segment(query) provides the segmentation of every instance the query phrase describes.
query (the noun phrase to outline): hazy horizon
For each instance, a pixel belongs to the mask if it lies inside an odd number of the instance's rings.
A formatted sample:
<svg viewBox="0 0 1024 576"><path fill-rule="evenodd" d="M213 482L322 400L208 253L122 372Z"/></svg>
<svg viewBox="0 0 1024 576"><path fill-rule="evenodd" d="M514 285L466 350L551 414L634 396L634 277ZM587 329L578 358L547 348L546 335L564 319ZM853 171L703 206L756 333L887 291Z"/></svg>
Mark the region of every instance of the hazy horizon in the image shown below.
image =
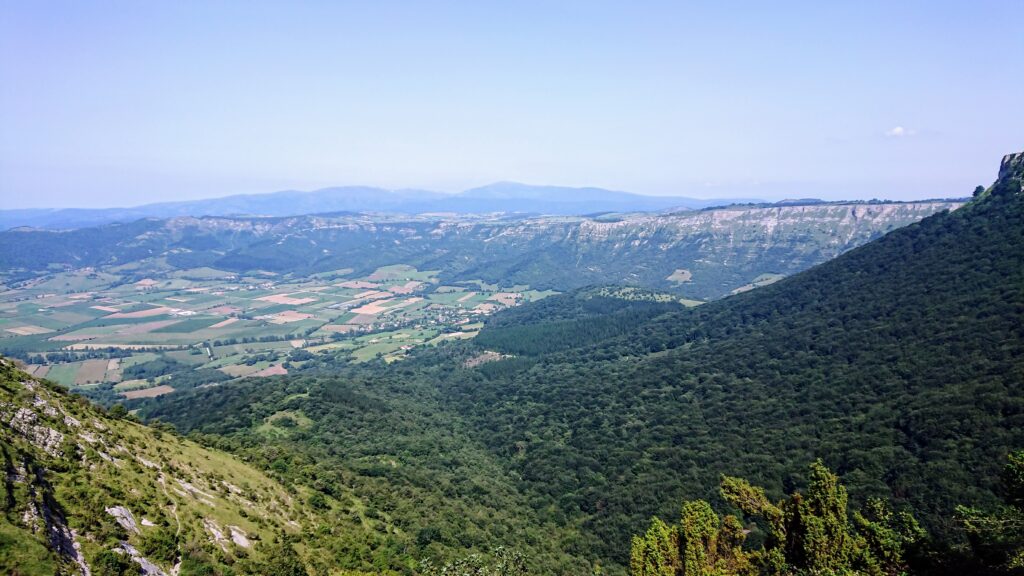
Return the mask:
<svg viewBox="0 0 1024 576"><path fill-rule="evenodd" d="M803 194L796 191L788 196L780 193L758 195L741 193L705 196L686 194L640 194L627 190L614 190L593 186L568 186L502 181L498 181L462 190L455 191L433 190L420 187L394 189L356 184L332 186L305 190L291 189L254 192L241 192L229 194L205 196L197 198L149 200L133 203L103 205L95 203L78 205L9 207L5 205L0 206L0 210L51 210L74 209L131 209L156 204L213 200L244 196L257 196L284 193L312 194L323 190L353 188L367 188L384 190L388 192L414 192L440 194L453 197L473 189L485 187L491 184L502 184L509 183L527 186L569 188L583 189L596 188L612 192L635 194L640 196L669 198L676 197L694 200L712 201L716 200L745 202L755 200L770 202L810 199L832 201L859 201L863 200L908 201L938 200L969 197L970 193L948 196L922 196L904 200L875 196L822 198L809 193ZM803 185L807 190L809 185Z"/></svg>
<svg viewBox="0 0 1024 576"><path fill-rule="evenodd" d="M725 7L651 3L642 9L613 3L455 3L150 4L57 2L8 4L0 33L0 208L115 207L339 186L363 186L455 192L499 181L615 190L654 196L912 200L968 196L975 185L988 185L997 171L991 159L1024 148L1024 115L1016 114L1024 85L1005 56L1022 52L1024 41L1004 29L1017 3L996 1L965 4L871 2L848 6L803 2Z"/></svg>

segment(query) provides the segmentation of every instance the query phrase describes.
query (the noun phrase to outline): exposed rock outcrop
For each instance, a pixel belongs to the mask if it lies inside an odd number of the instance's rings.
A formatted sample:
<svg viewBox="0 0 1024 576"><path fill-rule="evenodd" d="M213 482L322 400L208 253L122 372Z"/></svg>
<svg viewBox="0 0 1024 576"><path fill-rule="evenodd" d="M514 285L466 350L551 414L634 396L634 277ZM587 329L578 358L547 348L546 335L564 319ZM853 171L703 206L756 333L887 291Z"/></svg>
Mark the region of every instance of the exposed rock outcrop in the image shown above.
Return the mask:
<svg viewBox="0 0 1024 576"><path fill-rule="evenodd" d="M0 417L8 426L34 445L42 449L50 456L57 457L63 455L60 447L64 439L64 435L56 430L40 423L40 416L31 409L8 404L0 407Z"/></svg>
<svg viewBox="0 0 1024 576"><path fill-rule="evenodd" d="M1014 176L1014 174L1019 174L1024 173L1024 152L1018 152L1005 155L1002 160L999 172L999 179L1009 178Z"/></svg>
<svg viewBox="0 0 1024 576"><path fill-rule="evenodd" d="M144 576L167 576L167 573L163 571L160 567L143 556L137 549L127 542L120 542L120 550L129 555L133 561L139 565L140 569L140 573Z"/></svg>
<svg viewBox="0 0 1024 576"><path fill-rule="evenodd" d="M119 505L106 508L105 511L109 514L114 517L118 524L122 526L126 530L135 534L140 534L141 532L135 519L134 516L128 508Z"/></svg>

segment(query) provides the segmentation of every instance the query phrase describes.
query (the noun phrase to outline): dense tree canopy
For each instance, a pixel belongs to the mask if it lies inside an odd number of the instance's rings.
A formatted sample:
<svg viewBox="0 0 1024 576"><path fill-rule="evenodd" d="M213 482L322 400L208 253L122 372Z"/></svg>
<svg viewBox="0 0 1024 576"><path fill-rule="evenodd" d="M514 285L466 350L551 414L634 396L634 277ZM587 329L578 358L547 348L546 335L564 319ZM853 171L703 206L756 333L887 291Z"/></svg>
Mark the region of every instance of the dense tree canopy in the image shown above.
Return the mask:
<svg viewBox="0 0 1024 576"><path fill-rule="evenodd" d="M937 214L797 276L763 288L691 309L643 300L610 301L600 290L581 290L495 317L476 341L440 346L400 363L349 366L343 357L318 356L301 376L205 388L146 403L142 414L166 420L213 443L246 455L282 475L328 492L347 488L364 495L401 528L383 538L387 566L400 568L405 554L452 559L461 546L483 551L500 543L524 549L533 568L564 573L623 572L634 560L657 567L660 561L739 568L746 560L763 567L779 562L821 573L849 561L868 571L900 565L903 552L892 540L917 536L904 510L909 508L934 539L953 549L966 544L965 533L952 519L957 504L998 511L999 461L1024 441L1024 203L1019 175L1009 174L958 212ZM653 516L674 517L678 501L702 501L687 508L685 530L652 525L650 542L632 558L623 544ZM731 504L756 522L744 539L736 530L739 517L716 519L712 510ZM303 424L268 434L268 425L283 415ZM482 364L467 362L489 349L507 357ZM722 473L751 479L764 490L730 479L714 490ZM740 547L765 550L763 559L730 552ZM819 457L836 475L817 464L808 471L803 464ZM806 484L808 493L772 504ZM986 545L972 535L978 551Z"/></svg>

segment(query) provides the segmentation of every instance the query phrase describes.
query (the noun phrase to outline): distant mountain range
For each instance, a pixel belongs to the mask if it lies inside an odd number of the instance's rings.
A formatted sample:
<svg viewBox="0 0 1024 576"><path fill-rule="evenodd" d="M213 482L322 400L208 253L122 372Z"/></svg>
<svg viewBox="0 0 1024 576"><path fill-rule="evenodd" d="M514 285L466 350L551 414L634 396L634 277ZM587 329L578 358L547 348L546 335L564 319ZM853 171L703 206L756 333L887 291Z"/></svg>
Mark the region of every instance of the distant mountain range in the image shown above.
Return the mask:
<svg viewBox="0 0 1024 576"><path fill-rule="evenodd" d="M531 214L574 215L602 212L636 212L695 209L739 203L760 202L749 198L717 199L713 200L666 196L648 196L590 187L581 188L531 185L511 182L501 182L452 194L447 194L417 189L395 190L355 186L326 188L313 191L285 191L263 194L247 194L192 201L155 203L126 208L88 208L0 210L0 230L24 226L43 228L76 228L116 222L127 222L148 217L166 218L181 216L292 216L307 214L346 212L394 212L412 214L435 212L468 213L510 212Z"/></svg>
<svg viewBox="0 0 1024 576"><path fill-rule="evenodd" d="M182 270L203 267L241 274L257 270L302 275L346 269L368 274L380 266L407 264L422 270L438 270L444 282L480 279L490 282L560 291L608 282L677 291L696 299L713 299L806 269L902 226L909 225L939 211L957 209L962 201L928 201L911 203L814 203L798 205L734 205L726 208L676 211L669 213L596 214L588 216L499 216L368 214L339 213L280 217L225 216L153 218L67 230L14 229L0 232L0 279L9 282L47 275L60 268L103 267L139 262L138 273L151 276L166 272L166 266ZM499 187L490 193L505 194Z"/></svg>

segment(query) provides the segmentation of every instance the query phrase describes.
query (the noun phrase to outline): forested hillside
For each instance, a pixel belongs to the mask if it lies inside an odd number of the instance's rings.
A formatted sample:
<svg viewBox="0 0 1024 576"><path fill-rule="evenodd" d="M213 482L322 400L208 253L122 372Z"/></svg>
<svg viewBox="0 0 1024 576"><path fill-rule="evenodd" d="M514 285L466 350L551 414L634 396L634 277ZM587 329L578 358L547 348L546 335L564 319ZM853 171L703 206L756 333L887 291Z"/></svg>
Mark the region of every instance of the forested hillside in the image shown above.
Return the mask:
<svg viewBox="0 0 1024 576"><path fill-rule="evenodd" d="M583 523L597 549L622 539L623 529L694 496L714 497L717 475L724 473L751 478L778 495L800 482L803 463L821 457L844 477L856 502L872 495L891 495L898 503L912 505L925 525L940 534L950 530L943 520L958 502L993 503L998 464L1008 450L1024 442L1024 210L1019 168L1007 172L983 199L956 212L936 215L798 276L751 293L661 317L618 339L540 358L533 366L494 378L478 373L442 380L446 395L495 453L505 454L533 491ZM604 547L607 555L623 552Z"/></svg>
<svg viewBox="0 0 1024 576"><path fill-rule="evenodd" d="M998 471L1009 450L1024 444L1024 204L1020 155L1008 157L995 185L966 207L931 217L777 284L692 309L653 310L652 303L602 304L600 291L588 290L554 298L496 317L475 342L444 346L401 363L348 367L326 355L309 367L308 377L196 391L146 405L143 413L204 434L203 440L264 459L279 448L292 459L314 460L327 477L342 477L359 491L378 481L377 498L393 502L413 487L458 498L419 509L417 547L428 552L432 542L453 543L464 537L465 522L453 520L451 502L494 502L494 494L505 493L507 523L479 516L489 536L481 545L503 533L507 545L537 548L538 533L516 525L562 527L543 536L575 560L540 554L535 559L550 571L585 573L598 565L620 574L627 566L629 535L643 530L652 514L675 518L680 501L706 497L715 508L728 508L716 491L720 474L743 477L763 486L774 500L806 483L805 463L820 458L840 475L856 508L878 495L910 509L936 540L954 547L964 544L964 533L952 519L956 505L995 506ZM309 427L285 440L268 439L257 432L267 417L281 410L301 411ZM472 447L475 465L444 464L455 445ZM565 325L576 325L585 336L566 340ZM767 537L754 526L752 542ZM608 338L609 326L626 332ZM272 394L287 385L288 396ZM654 317L629 324L655 310ZM606 304L609 314L592 313Z"/></svg>

